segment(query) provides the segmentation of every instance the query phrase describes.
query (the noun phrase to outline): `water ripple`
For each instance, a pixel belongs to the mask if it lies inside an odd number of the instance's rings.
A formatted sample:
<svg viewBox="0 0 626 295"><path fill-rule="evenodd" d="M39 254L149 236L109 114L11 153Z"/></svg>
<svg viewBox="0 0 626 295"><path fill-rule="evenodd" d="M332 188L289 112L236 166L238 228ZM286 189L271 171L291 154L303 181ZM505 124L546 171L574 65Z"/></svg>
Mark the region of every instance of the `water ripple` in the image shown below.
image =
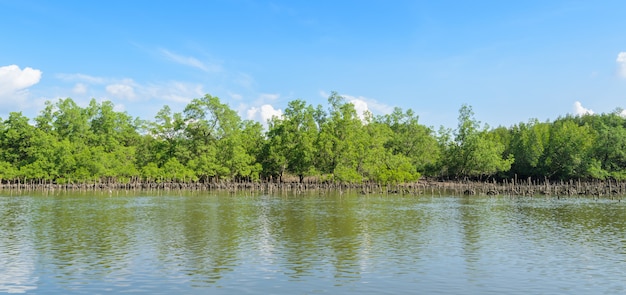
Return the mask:
<svg viewBox="0 0 626 295"><path fill-rule="evenodd" d="M624 293L626 285L626 209L624 204L611 201L580 198L565 199L539 198L422 196L296 196L292 197L212 195L102 195L59 194L44 196L33 195L0 197L0 292L61 294L128 293L240 294L347 293L382 294L415 293L457 294L462 293L553 294Z"/></svg>

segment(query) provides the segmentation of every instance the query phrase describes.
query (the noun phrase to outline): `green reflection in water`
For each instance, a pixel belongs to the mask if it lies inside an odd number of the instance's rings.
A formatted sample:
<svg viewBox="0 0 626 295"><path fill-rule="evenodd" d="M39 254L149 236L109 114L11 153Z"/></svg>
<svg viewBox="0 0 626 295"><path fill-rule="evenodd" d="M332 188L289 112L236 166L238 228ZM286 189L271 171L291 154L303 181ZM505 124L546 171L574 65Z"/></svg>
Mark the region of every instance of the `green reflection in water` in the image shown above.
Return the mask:
<svg viewBox="0 0 626 295"><path fill-rule="evenodd" d="M474 292L524 290L526 285L543 286L535 292L570 291L587 277L601 278L587 282L591 287L601 285L609 291L620 291L624 286L612 278L624 274L626 230L625 205L611 200L491 197L387 196L347 194L242 195L184 192L153 194L116 192L110 193L80 193L30 194L0 197L0 283L0 291L20 292L41 288L45 293L102 292L185 292L218 288L235 292L262 293L270 288L277 294L284 286L303 288L300 293L319 291L331 292L336 288L382 288L368 290L405 292L419 290L435 292L458 286L460 291Z"/></svg>

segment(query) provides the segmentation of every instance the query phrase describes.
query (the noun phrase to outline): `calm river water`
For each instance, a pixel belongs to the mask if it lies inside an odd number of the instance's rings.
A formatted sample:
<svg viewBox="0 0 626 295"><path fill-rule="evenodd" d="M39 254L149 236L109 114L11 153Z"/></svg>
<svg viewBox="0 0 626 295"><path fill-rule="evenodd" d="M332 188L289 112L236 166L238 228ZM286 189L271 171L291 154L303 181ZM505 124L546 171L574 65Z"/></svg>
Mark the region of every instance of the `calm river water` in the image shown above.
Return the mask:
<svg viewBox="0 0 626 295"><path fill-rule="evenodd" d="M559 199L548 197L501 197L310 195L286 196L243 195L239 196L191 193L132 194L128 193L36 194L11 195L6 192L0 195L0 293L77 294L118 293L183 294L559 294L622 294L626 292L626 205L618 200L582 198Z"/></svg>

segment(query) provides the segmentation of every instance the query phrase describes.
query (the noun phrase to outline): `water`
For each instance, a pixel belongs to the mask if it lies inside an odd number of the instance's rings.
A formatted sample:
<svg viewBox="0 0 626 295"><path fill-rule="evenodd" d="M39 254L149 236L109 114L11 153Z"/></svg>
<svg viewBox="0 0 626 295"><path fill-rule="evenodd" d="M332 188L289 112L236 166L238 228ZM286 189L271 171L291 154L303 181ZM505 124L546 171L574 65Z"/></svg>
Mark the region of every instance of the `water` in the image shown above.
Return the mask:
<svg viewBox="0 0 626 295"><path fill-rule="evenodd" d="M608 199L574 198L569 199L504 197L310 195L290 196L239 196L190 193L151 194L109 193L0 195L0 293L77 294L128 293L173 294L519 294L617 294L626 292L626 208L623 202Z"/></svg>

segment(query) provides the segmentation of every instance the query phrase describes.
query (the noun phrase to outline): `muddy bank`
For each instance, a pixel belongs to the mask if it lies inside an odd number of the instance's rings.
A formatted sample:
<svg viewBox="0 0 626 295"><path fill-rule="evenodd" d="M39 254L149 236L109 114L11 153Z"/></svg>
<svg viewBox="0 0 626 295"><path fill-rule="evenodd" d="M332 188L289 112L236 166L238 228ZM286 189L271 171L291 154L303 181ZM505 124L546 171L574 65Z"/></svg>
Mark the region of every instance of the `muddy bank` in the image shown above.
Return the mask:
<svg viewBox="0 0 626 295"><path fill-rule="evenodd" d="M104 183L57 184L51 183L6 183L0 184L0 190L19 191L114 191L118 190L143 191L169 191L173 190L214 191L273 193L287 192L294 193L317 191L321 193L334 191L364 194L392 194L409 195L440 194L463 195L490 195L533 196L542 195L562 197L579 195L620 197L626 195L626 182L608 181L583 181L577 180L563 181L535 180L531 179L521 180L512 179L497 182L453 181L423 180L413 183L386 185L376 183L346 184L327 182L285 182L281 183L271 182L229 182L195 183L164 182Z"/></svg>

